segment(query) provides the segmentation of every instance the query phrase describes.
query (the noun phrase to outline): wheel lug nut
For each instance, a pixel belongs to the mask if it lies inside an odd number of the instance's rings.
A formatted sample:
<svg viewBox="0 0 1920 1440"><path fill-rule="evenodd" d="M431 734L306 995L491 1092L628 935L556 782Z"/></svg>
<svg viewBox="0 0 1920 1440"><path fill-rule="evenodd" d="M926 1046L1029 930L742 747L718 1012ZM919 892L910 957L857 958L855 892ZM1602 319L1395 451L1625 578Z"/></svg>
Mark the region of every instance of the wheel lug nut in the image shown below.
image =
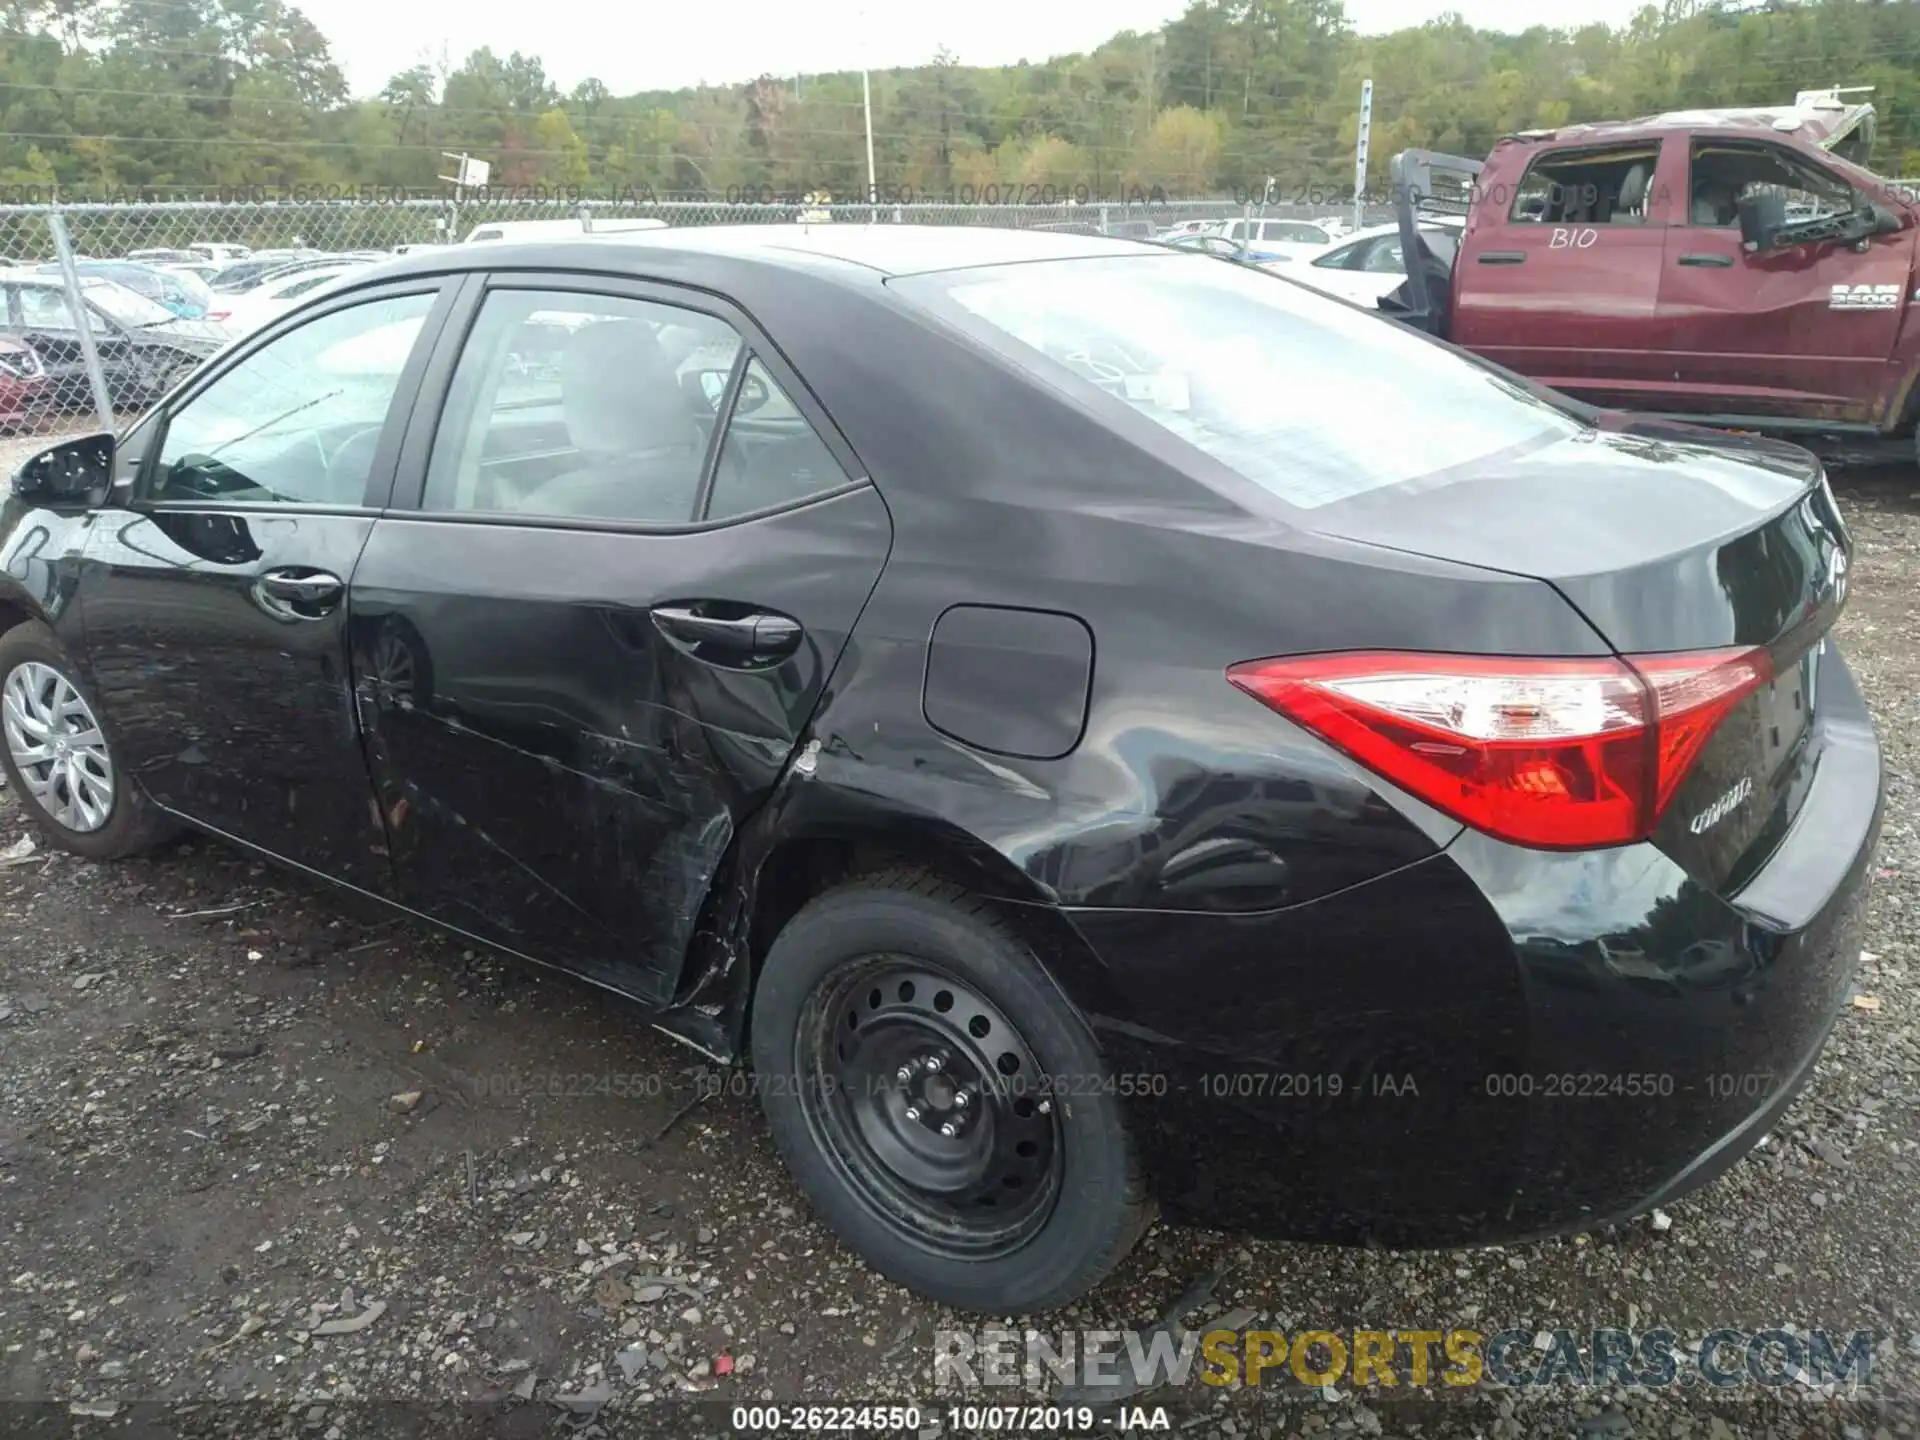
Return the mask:
<svg viewBox="0 0 1920 1440"><path fill-rule="evenodd" d="M918 1106L909 1106L905 1111L905 1115L908 1120L912 1122L918 1122L921 1118L922 1113Z"/></svg>
<svg viewBox="0 0 1920 1440"><path fill-rule="evenodd" d="M924 1067L930 1072L938 1073L943 1067L943 1062L940 1056L933 1055L926 1058Z"/></svg>
<svg viewBox="0 0 1920 1440"><path fill-rule="evenodd" d="M908 1065L902 1065L896 1073L896 1077L899 1082L903 1084L911 1080L913 1073L912 1067Z"/></svg>
<svg viewBox="0 0 1920 1440"><path fill-rule="evenodd" d="M971 1103L971 1091L964 1089L957 1092L954 1097L955 1106L963 1109Z"/></svg>
<svg viewBox="0 0 1920 1440"><path fill-rule="evenodd" d="M1047 1099L1042 1099L1036 1106L1038 1113L1043 1114L1051 1114L1051 1102Z"/></svg>
<svg viewBox="0 0 1920 1440"><path fill-rule="evenodd" d="M952 1138L958 1133L957 1126L951 1121L943 1123L940 1127L940 1134L946 1138Z"/></svg>

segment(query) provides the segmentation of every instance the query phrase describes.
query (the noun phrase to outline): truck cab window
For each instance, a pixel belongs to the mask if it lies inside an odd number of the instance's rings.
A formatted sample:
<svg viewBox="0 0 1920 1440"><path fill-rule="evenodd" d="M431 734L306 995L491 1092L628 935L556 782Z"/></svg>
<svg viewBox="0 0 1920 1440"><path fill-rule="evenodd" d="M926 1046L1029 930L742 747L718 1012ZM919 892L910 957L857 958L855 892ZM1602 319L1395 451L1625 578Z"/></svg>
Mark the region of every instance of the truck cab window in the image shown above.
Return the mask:
<svg viewBox="0 0 1920 1440"><path fill-rule="evenodd" d="M1509 219L1514 222L1559 225L1639 224L1644 222L1659 150L1657 145L1549 152L1534 160L1517 188Z"/></svg>
<svg viewBox="0 0 1920 1440"><path fill-rule="evenodd" d="M1738 224L1738 202L1742 196L1757 189L1774 188L1784 193L1789 221L1811 219L1852 209L1857 200L1851 186L1836 176L1779 145L1698 139L1691 144L1689 177L1689 223L1695 226L1731 227Z"/></svg>

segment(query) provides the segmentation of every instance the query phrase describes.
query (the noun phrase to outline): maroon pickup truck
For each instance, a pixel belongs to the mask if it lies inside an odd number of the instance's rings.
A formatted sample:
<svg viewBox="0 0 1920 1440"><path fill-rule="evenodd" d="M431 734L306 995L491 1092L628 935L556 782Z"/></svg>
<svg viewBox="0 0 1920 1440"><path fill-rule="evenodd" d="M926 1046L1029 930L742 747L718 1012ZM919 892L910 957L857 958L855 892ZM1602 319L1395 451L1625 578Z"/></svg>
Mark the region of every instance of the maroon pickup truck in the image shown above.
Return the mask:
<svg viewBox="0 0 1920 1440"><path fill-rule="evenodd" d="M1528 378L1599 406L1669 414L1714 426L1786 435L1819 450L1886 453L1890 441L1911 456L1920 396L1920 323L1905 323L1920 303L1915 267L1920 208L1915 196L1864 167L1873 132L1873 108L1826 91L1772 109L1700 111L1518 134L1499 142L1485 162L1413 150L1394 157L1393 178L1405 254L1427 256L1381 309ZM1465 231L1450 268L1416 238L1419 214L1449 201L1465 210Z"/></svg>

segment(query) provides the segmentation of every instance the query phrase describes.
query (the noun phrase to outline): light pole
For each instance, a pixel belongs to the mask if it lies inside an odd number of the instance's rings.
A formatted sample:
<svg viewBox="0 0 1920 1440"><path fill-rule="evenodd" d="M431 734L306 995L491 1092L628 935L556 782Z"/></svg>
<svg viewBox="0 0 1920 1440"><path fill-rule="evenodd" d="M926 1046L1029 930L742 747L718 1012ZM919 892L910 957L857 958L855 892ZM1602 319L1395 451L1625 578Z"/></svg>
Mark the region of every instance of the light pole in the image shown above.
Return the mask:
<svg viewBox="0 0 1920 1440"><path fill-rule="evenodd" d="M875 223L877 216L877 187L874 152L871 91L869 72L863 67L863 103L865 119L865 147L869 197L869 223Z"/></svg>

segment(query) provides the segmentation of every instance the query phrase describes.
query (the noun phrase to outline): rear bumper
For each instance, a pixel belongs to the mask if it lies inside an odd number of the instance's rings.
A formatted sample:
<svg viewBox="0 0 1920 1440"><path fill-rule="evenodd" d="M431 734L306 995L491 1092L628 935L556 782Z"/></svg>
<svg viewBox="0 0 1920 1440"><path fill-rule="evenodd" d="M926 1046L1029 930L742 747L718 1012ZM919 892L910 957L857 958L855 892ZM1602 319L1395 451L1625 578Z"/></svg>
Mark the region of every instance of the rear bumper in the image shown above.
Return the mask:
<svg viewBox="0 0 1920 1440"><path fill-rule="evenodd" d="M1247 917L1081 909L1069 915L1098 957L1109 987L1088 1008L1114 1071L1134 1096L1139 1133L1166 1208L1179 1219L1293 1239L1415 1247L1510 1241L1624 1218L1708 1183L1751 1149L1807 1081L1851 984L1881 807L1881 756L1845 666L1839 691L1823 704L1815 778L1798 819L1767 864L1731 899L1706 892L1652 845L1570 856L1521 851L1469 831L1444 853L1312 904Z"/></svg>

